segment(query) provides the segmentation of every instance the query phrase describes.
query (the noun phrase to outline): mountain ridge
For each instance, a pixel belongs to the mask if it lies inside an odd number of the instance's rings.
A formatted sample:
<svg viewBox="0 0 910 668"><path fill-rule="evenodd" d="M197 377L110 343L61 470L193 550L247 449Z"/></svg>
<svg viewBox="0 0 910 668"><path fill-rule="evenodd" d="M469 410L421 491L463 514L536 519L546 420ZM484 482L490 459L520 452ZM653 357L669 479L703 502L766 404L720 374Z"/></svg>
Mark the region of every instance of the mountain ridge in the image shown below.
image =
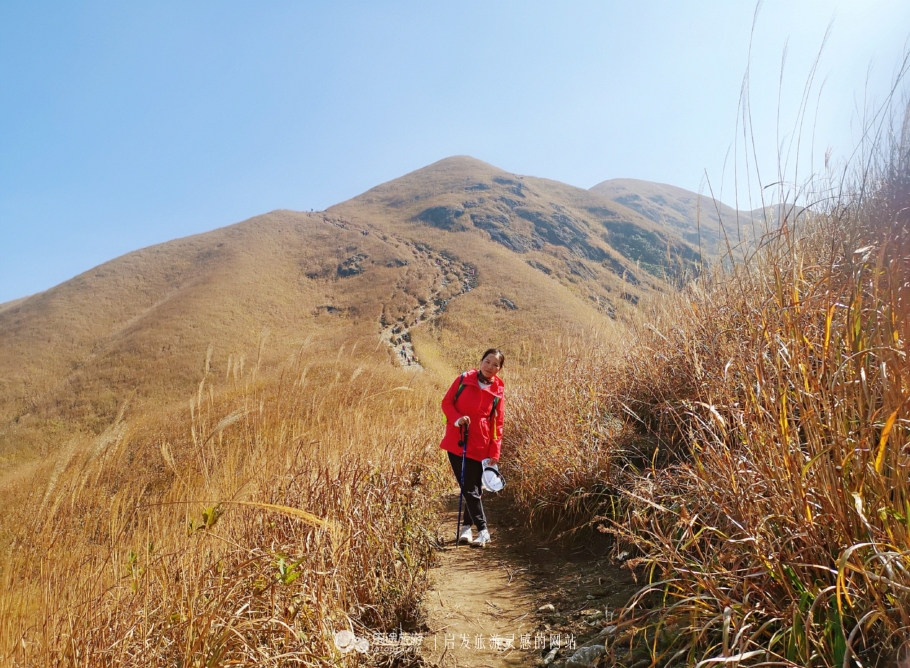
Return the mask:
<svg viewBox="0 0 910 668"><path fill-rule="evenodd" d="M588 189L634 210L655 223L675 229L684 239L702 249L707 256L715 258L732 252L735 256L740 257L754 247L756 240L780 219L782 213L787 215L801 211L801 207L760 207L750 210L739 210L709 196L686 190L674 185L628 178L617 178L603 181Z"/></svg>
<svg viewBox="0 0 910 668"><path fill-rule="evenodd" d="M192 392L203 370L230 376L245 365L276 365L289 348L305 346L314 359L336 355L341 348L389 364L390 374L415 372L402 367L401 346L439 377L471 365L475 351L493 341L517 350L531 350L540 340L628 314L645 295L666 290L698 271L699 251L676 232L605 196L555 181L510 173L469 156L452 156L379 185L322 212L272 211L229 226L144 248L110 260L48 290L0 306L0 469L28 457L49 455L73 432L98 433L111 424L128 401L137 415L145 408L180 401Z"/></svg>

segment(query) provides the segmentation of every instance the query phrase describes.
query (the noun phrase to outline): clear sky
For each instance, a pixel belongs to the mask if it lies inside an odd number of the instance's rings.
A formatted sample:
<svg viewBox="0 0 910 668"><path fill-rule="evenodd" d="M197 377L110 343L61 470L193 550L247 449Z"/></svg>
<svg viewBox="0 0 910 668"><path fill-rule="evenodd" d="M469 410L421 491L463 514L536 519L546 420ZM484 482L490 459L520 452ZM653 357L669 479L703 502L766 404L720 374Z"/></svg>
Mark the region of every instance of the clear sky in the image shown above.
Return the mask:
<svg viewBox="0 0 910 668"><path fill-rule="evenodd" d="M668 183L696 191L703 189L705 172L724 200L732 204L732 167L724 162L735 139L739 94L749 58L748 43L756 4L745 0L671 0L387 2L364 1L171 2L0 0L0 302L38 292L130 250L230 224L273 209L319 210L449 155L468 154L515 173L546 177L586 188L608 178L628 177ZM832 32L822 55L810 108L816 161L830 148L836 159L845 159L857 143L865 100L883 101L910 34L909 0L765 0L758 15L751 57L750 90L760 160L773 178L777 147L793 129L802 91L829 24ZM778 84L784 50L787 54L779 106Z"/></svg>

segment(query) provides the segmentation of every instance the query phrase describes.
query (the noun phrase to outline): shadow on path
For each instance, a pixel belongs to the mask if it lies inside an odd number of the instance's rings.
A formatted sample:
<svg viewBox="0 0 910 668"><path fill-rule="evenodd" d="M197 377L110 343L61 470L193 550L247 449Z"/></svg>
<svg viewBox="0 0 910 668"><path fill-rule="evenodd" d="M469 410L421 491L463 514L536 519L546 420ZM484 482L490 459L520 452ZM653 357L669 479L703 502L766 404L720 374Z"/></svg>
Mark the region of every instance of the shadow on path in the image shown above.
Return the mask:
<svg viewBox="0 0 910 668"><path fill-rule="evenodd" d="M455 546L457 492L443 499L444 507L437 532L442 546L431 575L431 587L423 604L428 629L422 645L422 656L430 666L484 668L542 665L543 657L549 657L551 668L559 668L567 657L609 625L617 609L624 605L637 588L628 572L609 559L608 542L595 538L576 550L550 541L519 525L507 498L485 495L484 502L493 542L487 547Z"/></svg>

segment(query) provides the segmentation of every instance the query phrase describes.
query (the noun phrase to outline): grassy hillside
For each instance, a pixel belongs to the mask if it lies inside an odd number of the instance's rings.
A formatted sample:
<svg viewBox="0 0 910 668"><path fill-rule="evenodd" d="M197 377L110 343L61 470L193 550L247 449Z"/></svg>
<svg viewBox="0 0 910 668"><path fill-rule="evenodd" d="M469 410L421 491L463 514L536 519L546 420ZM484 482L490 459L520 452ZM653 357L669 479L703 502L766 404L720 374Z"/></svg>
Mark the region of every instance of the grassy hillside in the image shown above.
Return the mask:
<svg viewBox="0 0 910 668"><path fill-rule="evenodd" d="M462 156L449 158L378 187L332 209L362 220L403 221L446 232L479 231L482 239L494 242L516 252L527 264L565 284L589 290L587 298L600 298L607 309L631 285L631 294L664 287L653 278L670 278L695 270L697 253L672 230L653 222L630 209L588 191L549 180L508 173L473 158Z"/></svg>
<svg viewBox="0 0 910 668"><path fill-rule="evenodd" d="M910 334L910 139L905 108L903 129L887 127L892 143L869 152L876 157L861 166L853 186L818 184L820 205L768 237L748 262L726 267L675 294L661 295L643 305L618 347L614 338L582 341L539 372L542 380L561 374L567 382L556 388L531 380L511 395L515 429L507 433L512 489L529 522L562 528L594 527L617 538L615 554L639 572L643 588L623 612L607 642L612 666L907 666L910 610L910 459L910 365L906 364Z"/></svg>
<svg viewBox="0 0 910 668"><path fill-rule="evenodd" d="M288 212L274 212L231 227L138 251L105 264L0 313L0 372L5 388L0 400L0 456L13 459L27 447L43 456L56 445L49 433L71 425L95 435L110 425L128 396L134 404L162 404L188 393L206 362L216 373L229 374L236 367L259 365L259 340L267 337L273 345L262 348L266 356L312 337L315 349L337 351L339 344L374 340L374 318L335 317L333 313L375 313L376 305L363 277L349 277L338 291L330 279L310 278L307 273L348 257L348 245L368 249L377 266L368 285L390 292L401 271L383 266L398 257L395 246L326 224L321 217Z"/></svg>
<svg viewBox="0 0 910 668"><path fill-rule="evenodd" d="M343 627L387 630L414 624L432 544L425 521L445 477L435 447L441 428L437 407L441 387L490 345L503 346L510 361L504 374L511 383L547 364L547 357L599 329L621 338L641 301L696 274L701 262L693 246L671 229L603 196L556 182L510 174L469 157L445 159L320 213L276 211L225 228L137 251L104 264L50 290L0 307L0 577L0 657L20 665L169 664L204 655L212 666L284 656L311 666L336 659L329 629Z"/></svg>
<svg viewBox="0 0 910 668"><path fill-rule="evenodd" d="M3 467L52 452L74 430L96 435L109 426L128 397L132 406L165 404L189 392L205 362L217 373L229 373L237 365L260 364L260 340L267 337L266 357L308 340L324 355L345 343L376 359L388 358L389 350L376 347L377 336L386 327L427 321L413 332L415 351L428 365L447 374L467 363L460 351L484 346L486 341L506 341L520 349L529 338L552 337L603 314L618 318L647 292L666 289L665 279L694 273L697 257L690 244L633 211L577 188L546 180L513 175L471 158L450 158L383 185L323 213L273 212L226 228L137 251L104 264L50 290L4 306L0 313L0 462Z"/></svg>
<svg viewBox="0 0 910 668"><path fill-rule="evenodd" d="M671 185L631 179L612 179L593 186L590 191L629 208L662 227L673 230L696 248L701 248L708 259L730 254L739 259L753 250L762 236L778 228L783 217L795 218L803 208L792 204L762 207L749 211L737 210L705 194L700 195Z"/></svg>

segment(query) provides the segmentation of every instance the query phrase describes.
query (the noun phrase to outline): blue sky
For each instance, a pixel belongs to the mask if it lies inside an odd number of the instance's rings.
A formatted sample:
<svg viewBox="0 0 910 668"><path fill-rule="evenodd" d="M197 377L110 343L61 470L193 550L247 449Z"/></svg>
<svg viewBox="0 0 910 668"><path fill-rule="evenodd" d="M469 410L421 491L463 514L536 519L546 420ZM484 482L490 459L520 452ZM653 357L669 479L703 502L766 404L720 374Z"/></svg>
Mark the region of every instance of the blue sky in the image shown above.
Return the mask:
<svg viewBox="0 0 910 668"><path fill-rule="evenodd" d="M383 182L451 155L468 154L513 172L550 178L586 188L608 178L632 177L703 190L705 173L725 201L733 203L731 147L736 137L737 107L746 64L755 3L740 0L553 2L213 2L55 2L1 0L0 19L0 302L38 292L130 250L226 225L275 209L323 209ZM776 177L776 147L792 135L802 90L829 24L832 32L822 55L810 108L814 129L814 165L830 147L836 160L846 159L858 140L863 109L885 98L910 33L910 3L905 0L764 0L756 24L750 71L753 121L766 183ZM780 65L786 47L786 65L779 96Z"/></svg>

